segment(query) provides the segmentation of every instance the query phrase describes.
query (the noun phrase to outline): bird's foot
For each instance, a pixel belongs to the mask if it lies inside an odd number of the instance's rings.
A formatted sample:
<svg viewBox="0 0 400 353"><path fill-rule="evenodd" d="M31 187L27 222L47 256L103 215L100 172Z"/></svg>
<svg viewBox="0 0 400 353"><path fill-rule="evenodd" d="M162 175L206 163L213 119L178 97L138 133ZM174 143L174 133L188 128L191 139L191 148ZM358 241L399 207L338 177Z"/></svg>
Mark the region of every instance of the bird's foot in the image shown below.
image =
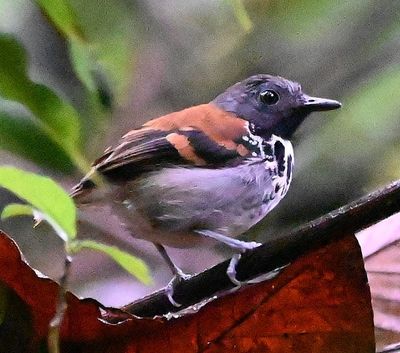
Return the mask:
<svg viewBox="0 0 400 353"><path fill-rule="evenodd" d="M255 242L250 242L240 241L236 239L232 239L235 241L236 248L241 251L241 253L235 254L231 259L226 272L228 277L233 284L237 287L241 287L244 282L241 281L237 279L237 271L236 269L239 262L243 253L248 250L250 250L258 247L262 245L261 243ZM249 283L247 280L245 283Z"/></svg>
<svg viewBox="0 0 400 353"><path fill-rule="evenodd" d="M263 244L256 242L249 242L243 241L233 238L227 236L210 230L196 230L196 232L202 235L223 243L234 249L239 251L240 253L236 254L232 257L226 272L230 280L235 286L240 287L243 283L237 279L237 275L236 268L239 261L241 257L241 253L243 253L247 251L258 247Z"/></svg>
<svg viewBox="0 0 400 353"><path fill-rule="evenodd" d="M164 287L164 292L170 302L173 306L178 307L183 306L173 298L174 292L176 286L185 281L189 280L192 276L192 275L184 273L181 269L175 266L175 274L171 281Z"/></svg>
<svg viewBox="0 0 400 353"><path fill-rule="evenodd" d="M280 267L266 273L261 274L261 275L246 281L241 281L237 279L237 273L236 269L242 255L241 253L234 255L231 259L226 271L226 273L231 282L237 287L241 287L244 284L254 284L262 282L273 279L275 277L279 274L281 270L288 266L289 264Z"/></svg>
<svg viewBox="0 0 400 353"><path fill-rule="evenodd" d="M241 257L241 256L240 252L239 254L235 254L231 259L226 271L226 273L231 282L237 287L241 287L242 286L242 282L239 280L237 278L236 266L237 266Z"/></svg>

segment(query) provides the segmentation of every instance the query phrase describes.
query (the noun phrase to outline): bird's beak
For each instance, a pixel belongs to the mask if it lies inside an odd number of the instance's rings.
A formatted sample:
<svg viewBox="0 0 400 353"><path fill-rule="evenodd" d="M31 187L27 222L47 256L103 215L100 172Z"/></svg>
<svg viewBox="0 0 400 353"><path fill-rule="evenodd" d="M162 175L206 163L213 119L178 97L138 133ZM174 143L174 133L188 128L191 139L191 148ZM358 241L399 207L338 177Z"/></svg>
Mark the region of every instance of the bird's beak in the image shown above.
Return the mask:
<svg viewBox="0 0 400 353"><path fill-rule="evenodd" d="M313 97L306 95L304 95L305 100L303 101L302 106L307 109L311 111L324 111L333 110L337 109L341 107L341 103L335 100L328 99L324 98Z"/></svg>

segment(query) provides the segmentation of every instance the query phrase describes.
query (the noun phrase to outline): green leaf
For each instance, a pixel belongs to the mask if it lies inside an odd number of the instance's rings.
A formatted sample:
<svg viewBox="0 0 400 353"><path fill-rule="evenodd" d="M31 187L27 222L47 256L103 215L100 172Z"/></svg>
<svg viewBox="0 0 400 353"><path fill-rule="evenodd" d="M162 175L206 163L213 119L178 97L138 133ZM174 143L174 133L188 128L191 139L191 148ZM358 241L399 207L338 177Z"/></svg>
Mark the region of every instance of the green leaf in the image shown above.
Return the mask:
<svg viewBox="0 0 400 353"><path fill-rule="evenodd" d="M135 277L142 282L146 284L152 284L152 279L149 272L148 266L140 259L116 247L107 245L90 240L83 240L81 241L76 241L72 242L69 246L69 250L76 253L77 252L84 248L91 249L97 251L102 252L108 255L124 269Z"/></svg>
<svg viewBox="0 0 400 353"><path fill-rule="evenodd" d="M33 121L27 117L4 113L0 112L0 148L4 149L30 160L41 166L66 173L71 173L74 167L73 163L67 153L56 143Z"/></svg>
<svg viewBox="0 0 400 353"><path fill-rule="evenodd" d="M76 74L84 85L88 88L89 91L97 91L96 83L93 77L93 72L95 68L95 62L92 57L88 44L78 40L71 40L69 44L71 60L73 64Z"/></svg>
<svg viewBox="0 0 400 353"><path fill-rule="evenodd" d="M34 210L30 205L14 203L11 203L6 206L3 210L1 214L1 219L3 220L11 217L20 216L32 216L34 212Z"/></svg>
<svg viewBox="0 0 400 353"><path fill-rule="evenodd" d="M5 166L0 168L0 186L5 188L27 202L40 212L42 217L50 223L60 237L65 240L70 240L76 238L76 209L72 200L62 188L49 178L15 168Z"/></svg>
<svg viewBox="0 0 400 353"><path fill-rule="evenodd" d="M76 38L82 38L82 33L79 27L76 16L73 10L68 1L62 0L36 0L36 2L54 23L58 29L69 37Z"/></svg>
<svg viewBox="0 0 400 353"><path fill-rule="evenodd" d="M8 35L0 35L0 94L7 99L21 103L32 112L41 128L48 136L64 150L81 170L86 172L89 168L87 163L79 152L80 142L80 124L78 114L72 106L59 98L54 92L44 85L38 84L31 81L27 74L26 59L24 50L16 40Z"/></svg>
<svg viewBox="0 0 400 353"><path fill-rule="evenodd" d="M114 0L110 2L100 2L96 0L67 0L73 9L86 40L77 44L75 40L70 40L71 58L78 76L90 91L87 78L91 76L95 83L97 92L105 90L102 80L111 91L108 95L118 100L125 96L132 77L134 55L138 42L135 37L137 30L136 15L131 6L124 0ZM99 83L98 76L102 77Z"/></svg>
<svg viewBox="0 0 400 353"><path fill-rule="evenodd" d="M26 60L24 50L17 41L10 36L6 35L0 35L0 94L7 99L19 102L27 107L42 123L50 134L64 137L71 145L77 145L79 138L79 119L78 115L72 106L62 101L57 95L44 85L37 84L33 82L28 78L26 68Z"/></svg>
<svg viewBox="0 0 400 353"><path fill-rule="evenodd" d="M90 45L84 37L84 35L74 11L74 10L68 0L36 0L36 2L46 14L53 23L56 28L62 33L69 42L69 46L71 58L75 72L78 77L88 90L92 92L97 91L96 83L93 77L93 72L96 65L90 49Z"/></svg>
<svg viewBox="0 0 400 353"><path fill-rule="evenodd" d="M243 0L226 0L232 7L236 18L239 23L245 32L247 33L251 32L253 28L253 24L243 3Z"/></svg>

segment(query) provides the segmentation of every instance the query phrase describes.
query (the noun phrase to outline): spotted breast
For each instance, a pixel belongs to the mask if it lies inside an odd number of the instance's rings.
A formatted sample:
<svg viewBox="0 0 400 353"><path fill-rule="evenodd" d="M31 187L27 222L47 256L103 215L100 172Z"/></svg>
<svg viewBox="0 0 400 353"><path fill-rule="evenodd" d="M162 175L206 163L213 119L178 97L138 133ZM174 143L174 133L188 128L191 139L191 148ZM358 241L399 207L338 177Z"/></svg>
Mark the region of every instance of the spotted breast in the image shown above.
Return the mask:
<svg viewBox="0 0 400 353"><path fill-rule="evenodd" d="M250 134L243 137L243 144L252 151L252 157L239 165L217 169L199 168L171 167L149 173L145 177L137 179L129 188L131 192L129 198L125 200L125 204L129 204L131 208L130 217L135 213L145 215L151 224L151 228L162 233L163 242L175 246L181 246L174 235L190 232L197 229L206 229L232 237L240 235L262 219L269 212L274 208L285 195L288 189L292 178L293 160L293 150L290 142L273 135L266 142ZM171 235L171 244L167 239Z"/></svg>

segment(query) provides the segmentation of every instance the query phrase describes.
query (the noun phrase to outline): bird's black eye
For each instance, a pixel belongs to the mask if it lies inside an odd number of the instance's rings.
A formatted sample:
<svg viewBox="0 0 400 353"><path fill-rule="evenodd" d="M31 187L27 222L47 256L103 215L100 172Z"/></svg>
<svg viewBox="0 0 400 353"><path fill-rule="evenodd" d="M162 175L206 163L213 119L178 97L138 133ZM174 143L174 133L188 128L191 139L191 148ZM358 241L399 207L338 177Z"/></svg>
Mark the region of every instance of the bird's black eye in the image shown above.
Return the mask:
<svg viewBox="0 0 400 353"><path fill-rule="evenodd" d="M260 98L261 102L265 104L270 105L276 104L279 100L279 96L278 93L272 90L266 90L260 93Z"/></svg>

